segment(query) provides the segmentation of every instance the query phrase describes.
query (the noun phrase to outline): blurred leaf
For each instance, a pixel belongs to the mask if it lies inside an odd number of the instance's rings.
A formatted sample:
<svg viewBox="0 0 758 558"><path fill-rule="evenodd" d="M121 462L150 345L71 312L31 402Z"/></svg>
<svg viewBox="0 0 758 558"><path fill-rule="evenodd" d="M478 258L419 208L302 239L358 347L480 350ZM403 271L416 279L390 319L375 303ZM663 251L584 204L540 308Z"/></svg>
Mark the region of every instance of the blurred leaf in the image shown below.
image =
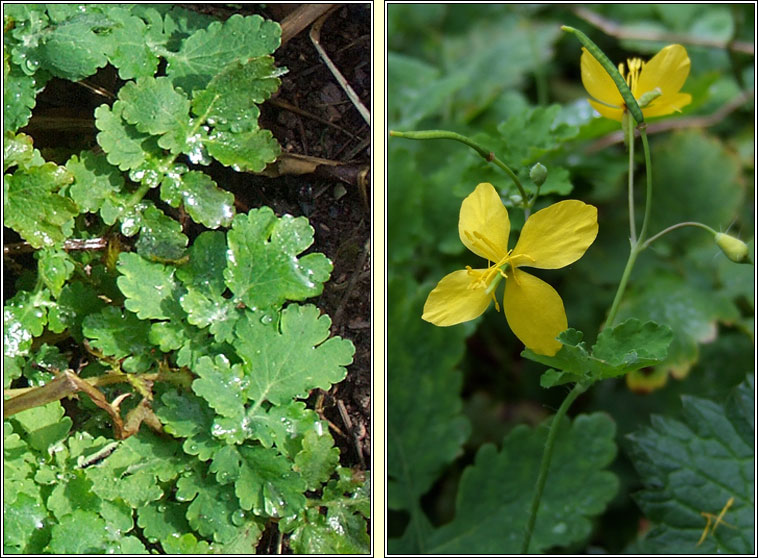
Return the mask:
<svg viewBox="0 0 758 558"><path fill-rule="evenodd" d="M638 280L633 284L619 307L618 320L632 316L651 321L670 327L673 337L666 360L658 366L669 371L677 377L685 376L698 356L698 344L712 341L717 334L717 321L729 322L737 318L737 310L733 303L721 294L709 288L694 285L675 275L658 271L654 276L646 277L644 281Z"/></svg>
<svg viewBox="0 0 758 558"><path fill-rule="evenodd" d="M559 26L530 20L511 12L482 21L468 29L464 35L446 37L441 46L444 66L450 74L466 75L467 83L456 95L457 101L454 112L457 120L469 121L484 110L500 95L506 91L523 85L526 75L548 62L551 56L552 44L561 35ZM455 10L451 9L451 18L455 18ZM458 5L458 10L467 8Z"/></svg>
<svg viewBox="0 0 758 558"><path fill-rule="evenodd" d="M548 430L547 424L533 430L522 425L516 427L505 439L500 453L492 444L486 444L478 451L475 463L464 471L459 488L455 520L434 531L424 550L431 554L514 554L519 552L523 541L525 526ZM530 547L531 552L541 553L554 546L566 546L589 537L592 527L591 519L602 512L619 489L616 475L604 469L615 459L615 425L607 415L598 413L591 415L580 415L571 424L567 418L561 424L554 448L551 468L542 498Z"/></svg>
<svg viewBox="0 0 758 558"><path fill-rule="evenodd" d="M462 446L469 434L470 426L463 414L460 393L462 378L456 367L463 354L465 338L470 330L466 327L438 328L421 320L422 306L429 289L421 288L406 278L395 278L390 282L388 296L390 313L387 321L392 324L388 334L388 405L387 409L388 453L388 508L395 510L408 510L411 517L401 544L393 543L399 552L417 552L424 548L425 533L429 531L429 523L420 507L420 500L451 462L462 452Z"/></svg>
<svg viewBox="0 0 758 558"><path fill-rule="evenodd" d="M689 396L682 397L683 421L653 415L651 426L630 435L632 457L646 487L635 498L654 527L629 549L632 553L655 554L661 553L754 554L755 509L753 500L755 467L754 460L755 427L754 422L754 376L750 374L745 382L739 385L725 404ZM711 520L709 534L697 545L708 521L702 512L718 516L731 497L734 504L728 508L718 529Z"/></svg>
<svg viewBox="0 0 758 558"><path fill-rule="evenodd" d="M655 202L652 207L650 230L655 232L676 223L686 221L699 221L717 230L726 230L735 216L744 196L740 176L739 162L718 139L697 131L675 133L654 145L653 172L655 183ZM672 235L664 237L664 241L673 242L670 238L675 238L681 242L690 239L704 238L702 235L680 233L679 237Z"/></svg>
<svg viewBox="0 0 758 558"><path fill-rule="evenodd" d="M457 73L442 78L438 69L420 60L398 53L388 52L388 59L388 121L391 129L404 130L412 129L423 119L441 112L453 94L465 85L468 78L464 73Z"/></svg>

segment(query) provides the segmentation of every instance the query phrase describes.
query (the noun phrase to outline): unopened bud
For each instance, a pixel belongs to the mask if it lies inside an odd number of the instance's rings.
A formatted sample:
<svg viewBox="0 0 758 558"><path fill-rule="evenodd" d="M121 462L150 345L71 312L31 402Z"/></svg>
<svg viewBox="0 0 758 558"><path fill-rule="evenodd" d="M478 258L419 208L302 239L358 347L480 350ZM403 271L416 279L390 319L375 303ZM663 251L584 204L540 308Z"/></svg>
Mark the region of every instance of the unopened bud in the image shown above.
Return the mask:
<svg viewBox="0 0 758 558"><path fill-rule="evenodd" d="M716 233L715 238L715 242L728 258L737 263L751 263L748 252L749 252L747 244L737 238L731 236L724 233Z"/></svg>
<svg viewBox="0 0 758 558"><path fill-rule="evenodd" d="M545 166L538 162L531 168L530 173L530 178L534 184L538 187L542 186L545 181L547 177L547 170Z"/></svg>
<svg viewBox="0 0 758 558"><path fill-rule="evenodd" d="M647 106L655 99L661 96L662 92L660 88L658 86L652 90L645 93L640 97L638 103L641 108Z"/></svg>

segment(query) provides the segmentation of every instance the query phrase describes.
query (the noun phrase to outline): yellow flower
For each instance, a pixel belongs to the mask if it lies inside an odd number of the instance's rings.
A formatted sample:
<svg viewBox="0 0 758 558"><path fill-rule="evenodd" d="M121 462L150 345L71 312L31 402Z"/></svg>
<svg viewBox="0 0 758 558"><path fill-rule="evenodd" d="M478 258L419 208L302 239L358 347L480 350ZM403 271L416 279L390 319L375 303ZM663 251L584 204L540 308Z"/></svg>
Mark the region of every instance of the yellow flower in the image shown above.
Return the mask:
<svg viewBox="0 0 758 558"><path fill-rule="evenodd" d="M449 274L442 279L429 295L424 307L423 319L439 326L450 326L477 318L486 310L492 299L499 310L494 290L501 279L506 279L503 300L504 312L509 326L526 347L537 353L552 356L563 346L555 337L567 328L567 320L561 296L548 284L519 268L559 269L581 258L597 236L597 208L577 200L564 200L535 213L524 224L518 241L512 250L508 250L510 227L508 213L494 187L488 183L481 183L462 203L459 220L459 237L467 248L490 262L486 269L473 269L469 267Z"/></svg>
<svg viewBox="0 0 758 558"><path fill-rule="evenodd" d="M691 102L691 95L679 92L689 74L690 68L690 60L684 47L676 43L665 47L646 63L639 58L627 59L628 72L625 72L624 63L619 64L619 70L629 86L635 99L639 102L643 95L660 91L660 95L656 97L645 106L641 106L644 117L655 117L680 112L681 108ZM611 77L601 65L586 49L582 47L581 66L581 74L584 87L593 99L588 100L593 108L603 116L614 120L621 121L625 106L623 99Z"/></svg>

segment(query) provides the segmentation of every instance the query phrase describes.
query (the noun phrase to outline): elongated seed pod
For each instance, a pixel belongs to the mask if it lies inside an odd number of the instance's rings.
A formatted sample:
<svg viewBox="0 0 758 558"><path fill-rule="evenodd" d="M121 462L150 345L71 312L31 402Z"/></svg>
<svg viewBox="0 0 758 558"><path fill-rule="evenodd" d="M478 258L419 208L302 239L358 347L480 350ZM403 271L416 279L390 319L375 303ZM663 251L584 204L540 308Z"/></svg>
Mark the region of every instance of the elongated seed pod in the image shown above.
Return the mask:
<svg viewBox="0 0 758 558"><path fill-rule="evenodd" d="M616 67L597 45L582 32L570 26L561 26L562 30L574 34L580 42L603 67L610 75L617 87L628 109L638 124L644 123L644 117L641 110L628 85Z"/></svg>

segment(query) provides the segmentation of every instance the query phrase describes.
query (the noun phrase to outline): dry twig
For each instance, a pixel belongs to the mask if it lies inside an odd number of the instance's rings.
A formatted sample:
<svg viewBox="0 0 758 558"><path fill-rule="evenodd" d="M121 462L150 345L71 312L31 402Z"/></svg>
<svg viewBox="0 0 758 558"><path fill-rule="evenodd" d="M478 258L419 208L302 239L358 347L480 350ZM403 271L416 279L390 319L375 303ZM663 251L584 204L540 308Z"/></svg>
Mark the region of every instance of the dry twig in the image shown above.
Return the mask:
<svg viewBox="0 0 758 558"><path fill-rule="evenodd" d="M321 28L331 12L327 12L314 23L310 32L310 38L321 58L361 115L370 127L371 121L370 113L345 78L332 62L319 42Z"/></svg>

